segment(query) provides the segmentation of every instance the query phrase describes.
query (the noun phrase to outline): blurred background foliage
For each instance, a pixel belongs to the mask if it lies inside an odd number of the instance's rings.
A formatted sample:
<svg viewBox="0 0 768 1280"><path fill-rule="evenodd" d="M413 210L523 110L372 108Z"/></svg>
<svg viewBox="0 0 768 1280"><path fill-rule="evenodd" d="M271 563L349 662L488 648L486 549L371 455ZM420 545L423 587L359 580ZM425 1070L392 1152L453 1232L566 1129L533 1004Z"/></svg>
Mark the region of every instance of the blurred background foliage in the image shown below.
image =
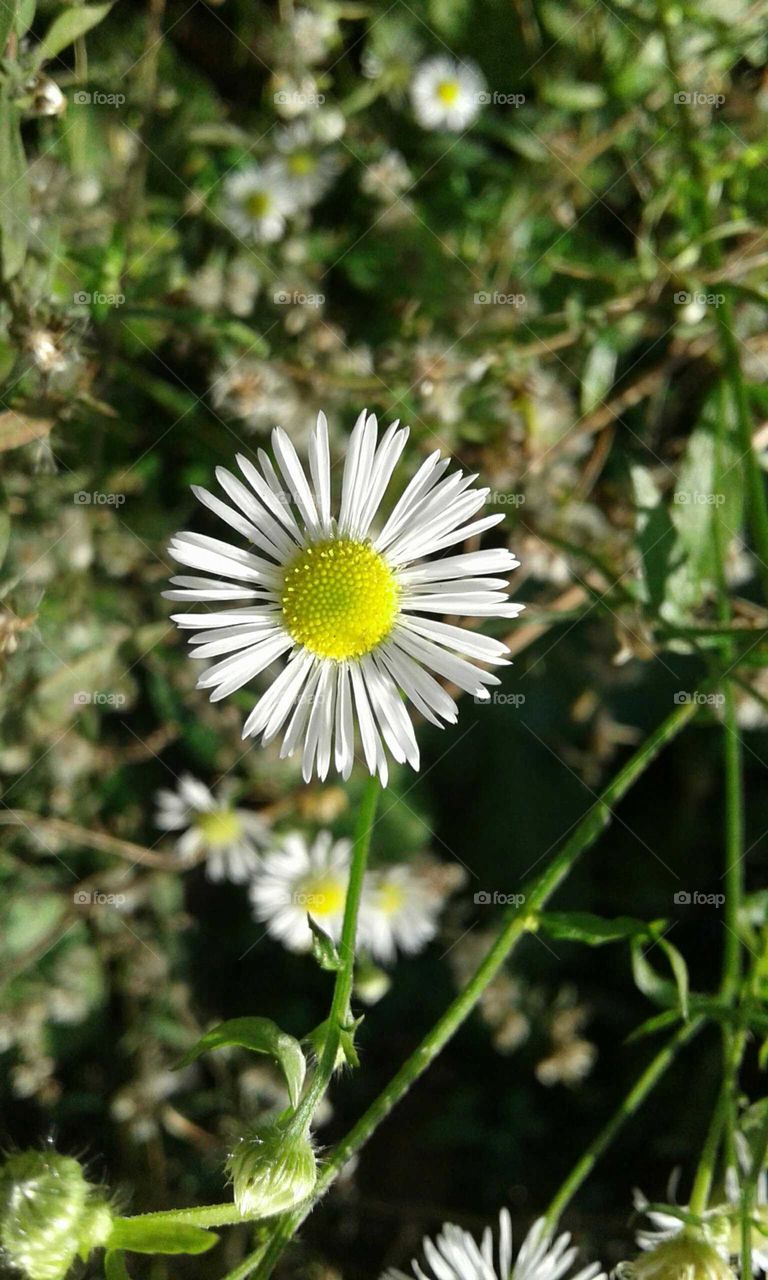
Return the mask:
<svg viewBox="0 0 768 1280"><path fill-rule="evenodd" d="M406 471L437 446L483 477L521 563L513 591L528 607L509 637L516 659L491 706L464 703L458 729L444 736L422 725L423 772L395 775L376 833L376 859L403 859L424 851L467 872L429 949L397 963L388 992L368 1008L360 1036L362 1069L337 1085L319 1139L328 1144L347 1129L445 1006L501 912L474 895L514 892L585 811L627 752L725 657L737 664L748 803L749 888L765 883L766 616L760 587L762 564L746 525L744 452L732 391L743 390L760 467L768 444L766 4L711 0L665 6L678 66L663 35L664 7L620 0L395 0L395 4L120 1L110 9L43 4L9 31L0 87L2 460L2 850L0 854L0 1130L7 1145L55 1137L60 1149L84 1154L132 1211L220 1198L223 1156L240 1120L274 1102L277 1078L238 1050L172 1073L179 1056L213 1020L260 1012L301 1036L326 1013L329 976L265 938L241 885L209 883L202 865L185 870L153 823L152 794L183 773L234 783L238 800L282 829L351 831L361 784L304 788L296 764L240 742L252 690L210 707L167 617L165 543L178 527L206 528L189 491L280 422L299 443L322 406L340 447L361 406L412 425ZM539 1210L645 1062L650 1047L625 1037L656 1008L634 985L627 947L593 948L532 934L472 1019L308 1223L286 1269L305 1275L376 1276L382 1264L402 1260L446 1216L474 1228L507 1201L520 1221ZM675 902L675 893L721 891L721 750L717 705L703 704L697 724L652 767L554 905L665 921L698 989L716 980L722 928L718 909ZM672 1166L690 1167L716 1087L718 1044L712 1033L690 1048L583 1192L573 1218L609 1264L626 1253L633 1185L660 1200ZM267 242L234 232L227 213L227 179L299 144L324 164L325 190L288 211L280 237ZM452 133L420 127L408 92L422 60L446 52L479 65L488 93L468 127ZM731 617L717 614L713 520L726 530ZM209 1276L213 1259L188 1260L136 1274ZM248 1248L246 1230L228 1234L222 1272ZM742 375L735 375L722 327L725 304ZM765 901L754 896L751 921L764 948ZM725 416L725 457L715 441Z"/></svg>

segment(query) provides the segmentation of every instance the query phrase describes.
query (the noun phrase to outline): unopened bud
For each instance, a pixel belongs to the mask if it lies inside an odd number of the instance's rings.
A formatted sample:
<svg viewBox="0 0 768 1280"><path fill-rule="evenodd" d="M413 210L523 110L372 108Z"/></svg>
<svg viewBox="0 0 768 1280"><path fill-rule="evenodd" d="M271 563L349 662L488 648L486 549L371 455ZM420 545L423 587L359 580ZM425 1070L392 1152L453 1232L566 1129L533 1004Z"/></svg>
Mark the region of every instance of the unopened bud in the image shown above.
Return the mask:
<svg viewBox="0 0 768 1280"><path fill-rule="evenodd" d="M723 1224L712 1222L707 1224L706 1232L686 1230L642 1254L631 1262L620 1263L615 1272L619 1280L736 1280L735 1275L727 1260L723 1246L717 1247Z"/></svg>
<svg viewBox="0 0 768 1280"><path fill-rule="evenodd" d="M76 1258L86 1259L92 1250L105 1244L111 1231L112 1214L103 1191L86 1180L83 1170L77 1161L50 1151L33 1151L12 1154L0 1168L0 1244L5 1259L28 1280L63 1280Z"/></svg>
<svg viewBox="0 0 768 1280"><path fill-rule="evenodd" d="M310 1139L304 1134L292 1133L278 1123L258 1127L242 1138L227 1162L227 1171L233 1184L235 1203L240 1213L247 1218L263 1218L284 1212L303 1202L312 1194L317 1178L316 1162Z"/></svg>

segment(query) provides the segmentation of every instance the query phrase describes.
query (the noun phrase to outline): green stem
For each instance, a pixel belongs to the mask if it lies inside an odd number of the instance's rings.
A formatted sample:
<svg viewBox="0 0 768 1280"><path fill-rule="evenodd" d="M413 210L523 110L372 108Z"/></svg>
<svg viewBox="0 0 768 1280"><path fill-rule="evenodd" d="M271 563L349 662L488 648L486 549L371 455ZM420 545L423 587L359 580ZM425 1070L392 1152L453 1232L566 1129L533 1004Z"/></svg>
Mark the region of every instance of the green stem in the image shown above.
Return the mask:
<svg viewBox="0 0 768 1280"><path fill-rule="evenodd" d="M659 1080L674 1060L680 1050L704 1026L704 1018L698 1017L683 1025L647 1066L613 1115L587 1148L560 1187L546 1212L545 1216L553 1231L567 1205L591 1173L596 1163L611 1143L620 1129L635 1113L652 1091Z"/></svg>
<svg viewBox="0 0 768 1280"><path fill-rule="evenodd" d="M741 1205L741 1275L748 1280L752 1275L752 1216L757 1194L757 1185L768 1156L768 1106L766 1106L763 1118L754 1147L752 1164L742 1186Z"/></svg>
<svg viewBox="0 0 768 1280"><path fill-rule="evenodd" d="M324 1095L336 1069L344 1029L350 1019L350 1001L354 977L355 947L359 911L373 827L381 788L378 778L373 776L367 782L360 807L353 846L341 936L338 951L340 960L322 1053L311 1083L295 1114L291 1125L303 1130L309 1126L317 1106Z"/></svg>
<svg viewBox="0 0 768 1280"><path fill-rule="evenodd" d="M763 476L754 450L752 420L734 329L733 314L730 299L726 297L716 311L716 321L726 374L734 401L740 447L742 454L749 520L758 558L759 571L764 597L768 603L768 504ZM673 79L683 153L691 171L691 221L701 241L702 258L706 266L715 270L722 264L720 244L710 234L715 227L708 195L710 182L699 144L694 117L684 91L674 32L675 17L669 0L656 0L668 64Z"/></svg>
<svg viewBox="0 0 768 1280"><path fill-rule="evenodd" d="M280 1220L265 1252L253 1256L253 1269L258 1268L258 1280L266 1280L296 1230L312 1210L316 1201L331 1185L344 1165L368 1140L374 1131L426 1070L467 1018L521 937L535 926L535 917L568 874L582 852L591 846L611 820L613 808L624 796L666 744L674 738L695 714L697 704L693 701L676 709L653 733L617 774L538 879L525 886L524 903L509 915L494 943L465 988L456 998L353 1128L333 1151L318 1180L315 1199Z"/></svg>
<svg viewBox="0 0 768 1280"><path fill-rule="evenodd" d="M726 1118L730 1082L724 1079L721 1085L717 1103L712 1114L707 1134L695 1177L690 1199L690 1212L700 1218L707 1209L714 1176L715 1167Z"/></svg>
<svg viewBox="0 0 768 1280"><path fill-rule="evenodd" d="M381 788L376 777L368 779L361 803L353 845L339 950L341 965L337 972L332 1002L322 1054L310 1086L296 1111L292 1124L302 1130L308 1127L316 1107L326 1090L336 1066L344 1025L347 1020L354 975L355 943L359 910L372 832ZM140 1215L128 1220L148 1219L191 1224L206 1228L240 1223L249 1220L240 1215L232 1202Z"/></svg>

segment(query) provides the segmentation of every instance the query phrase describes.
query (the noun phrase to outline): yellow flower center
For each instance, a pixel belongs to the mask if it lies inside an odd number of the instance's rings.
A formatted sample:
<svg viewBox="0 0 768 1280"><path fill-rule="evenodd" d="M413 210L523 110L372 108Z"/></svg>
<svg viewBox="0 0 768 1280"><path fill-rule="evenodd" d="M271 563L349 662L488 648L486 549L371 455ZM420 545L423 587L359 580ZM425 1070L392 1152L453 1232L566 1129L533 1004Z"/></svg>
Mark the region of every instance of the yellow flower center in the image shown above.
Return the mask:
<svg viewBox="0 0 768 1280"><path fill-rule="evenodd" d="M457 102L459 95L459 83L455 80L447 80L439 83L437 87L437 95L441 102L446 106L452 106Z"/></svg>
<svg viewBox="0 0 768 1280"><path fill-rule="evenodd" d="M398 588L395 576L380 554L369 543L340 538L310 545L304 549L285 573L281 603L284 625L295 641L320 657L339 661L359 657L371 651L387 636L396 618L398 606Z"/></svg>
<svg viewBox="0 0 768 1280"><path fill-rule="evenodd" d="M245 210L252 218L261 218L267 214L271 206L271 198L267 192L263 191L255 191L248 195L244 202Z"/></svg>
<svg viewBox="0 0 768 1280"><path fill-rule="evenodd" d="M235 810L214 810L198 815L197 824L205 840L209 847L224 847L234 842L242 834L242 823Z"/></svg>
<svg viewBox="0 0 768 1280"><path fill-rule="evenodd" d="M301 906L313 917L319 916L324 917L341 914L344 908L346 895L346 884L328 874L305 881L297 898Z"/></svg>
<svg viewBox="0 0 768 1280"><path fill-rule="evenodd" d="M317 167L317 162L315 157L311 153L303 151L297 151L289 156L288 165L290 172L297 176L304 176L313 173Z"/></svg>
<svg viewBox="0 0 768 1280"><path fill-rule="evenodd" d="M386 915L395 915L404 905L405 898L401 886L394 882L386 881L380 885L378 895L378 904L382 912Z"/></svg>

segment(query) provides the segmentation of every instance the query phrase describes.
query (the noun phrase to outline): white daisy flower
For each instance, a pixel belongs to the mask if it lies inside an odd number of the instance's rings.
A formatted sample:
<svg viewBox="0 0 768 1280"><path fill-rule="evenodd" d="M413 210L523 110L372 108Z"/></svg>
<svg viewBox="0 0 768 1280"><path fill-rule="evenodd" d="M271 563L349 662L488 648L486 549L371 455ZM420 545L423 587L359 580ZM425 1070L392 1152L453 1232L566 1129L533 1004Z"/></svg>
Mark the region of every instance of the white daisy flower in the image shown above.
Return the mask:
<svg viewBox="0 0 768 1280"><path fill-rule="evenodd" d="M419 750L402 694L433 724L456 721L456 703L434 677L441 676L482 701L499 678L471 662L505 665L508 649L501 641L422 615L449 614L479 617L515 617L522 606L508 604L506 579L487 574L506 574L519 564L510 551L502 547L421 561L483 532L503 518L503 512L474 519L490 491L471 487L476 476L445 472L450 462L435 451L423 463L376 533L371 528L409 433L394 423L379 441L376 417L362 412L355 425L344 464L338 517L332 515L330 455L326 417L321 413L309 443L311 485L288 436L278 427L271 435L279 473L264 450L258 450L259 468L242 455L237 458L243 480L220 467L215 474L230 503L194 486L198 499L250 543L248 550L202 533L183 532L172 538L169 553L196 575L174 577L170 600L216 602L219 611L174 615L178 626L195 630L190 640L199 659L219 658L197 681L217 701L240 689L279 659L287 660L245 722L243 736L260 737L265 745L283 730L282 758L301 750L304 780L326 777L332 762L345 779L353 770L356 723L367 765L387 785L387 749L396 761L419 768ZM233 601L250 602L233 609Z"/></svg>
<svg viewBox="0 0 768 1280"><path fill-rule="evenodd" d="M406 954L413 954L421 950L435 935L439 916L446 895L436 891L426 867L399 864L371 872L367 877L361 907L359 945L366 948L375 960L385 964L394 961L398 949Z"/></svg>
<svg viewBox="0 0 768 1280"><path fill-rule="evenodd" d="M276 137L276 146L282 154L279 162L286 188L291 194L292 200L297 207L307 208L316 203L325 195L332 185L341 168L340 158L335 151L317 149L312 128L306 121L299 121L281 130Z"/></svg>
<svg viewBox="0 0 768 1280"><path fill-rule="evenodd" d="M421 62L416 69L410 88L411 101L415 117L421 127L428 130L444 129L455 132L463 130L475 119L486 96L486 82L478 67L472 62L455 60L445 55L436 55Z"/></svg>
<svg viewBox="0 0 768 1280"><path fill-rule="evenodd" d="M300 952L311 949L312 935L307 922L308 913L336 941L340 938L349 874L351 843L347 840L334 841L330 832L321 831L310 846L302 833L292 832L282 837L278 846L266 853L249 889L256 919L266 924L268 932L290 950Z"/></svg>
<svg viewBox="0 0 768 1280"><path fill-rule="evenodd" d="M487 1227L479 1245L468 1232L453 1224L445 1224L435 1241L425 1238L423 1242L424 1255L429 1268L426 1272L415 1259L412 1263L413 1275L419 1280L480 1280L560 1280L571 1268L579 1251L570 1246L571 1235L565 1233L554 1239L547 1229L545 1219L539 1219L532 1225L515 1258L513 1252L511 1220L508 1210L502 1209L499 1216L498 1270L496 1266L493 1233ZM599 1275L604 1280L598 1264L593 1263L579 1271L573 1280L592 1280ZM411 1280L398 1271L389 1270L381 1280Z"/></svg>
<svg viewBox="0 0 768 1280"><path fill-rule="evenodd" d="M224 183L224 197L221 213L222 219L239 238L263 243L272 243L282 238L286 228L286 215L297 210L296 201L286 183L282 166L274 162L248 166L229 176Z"/></svg>
<svg viewBox="0 0 768 1280"><path fill-rule="evenodd" d="M215 881L228 880L238 884L247 881L258 867L260 859L256 846L267 841L267 830L263 821L253 812L232 807L222 795L217 799L205 785L189 774L180 777L177 791L162 789L156 793L157 810L155 822L160 829L170 832L181 832L176 842L177 854L183 862L190 862L205 854L208 878Z"/></svg>

